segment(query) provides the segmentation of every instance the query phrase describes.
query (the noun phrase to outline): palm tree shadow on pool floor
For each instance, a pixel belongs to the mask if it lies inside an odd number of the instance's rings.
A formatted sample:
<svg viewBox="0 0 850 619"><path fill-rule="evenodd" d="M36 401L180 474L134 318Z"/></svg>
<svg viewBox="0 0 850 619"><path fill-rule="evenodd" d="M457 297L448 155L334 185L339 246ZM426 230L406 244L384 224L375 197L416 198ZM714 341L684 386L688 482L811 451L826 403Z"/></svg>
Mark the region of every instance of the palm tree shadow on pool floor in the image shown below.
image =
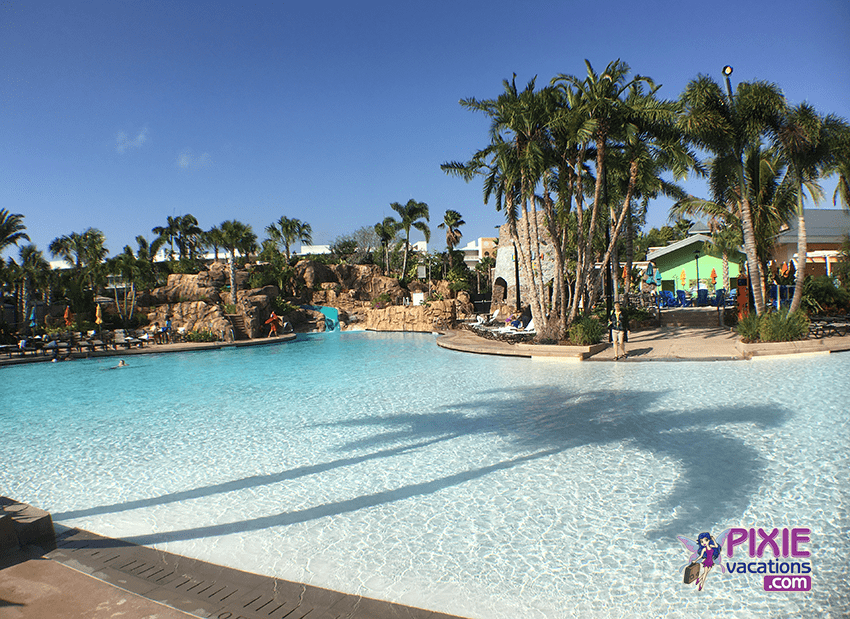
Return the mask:
<svg viewBox="0 0 850 619"><path fill-rule="evenodd" d="M149 544L217 536L289 525L422 496L582 446L623 444L680 462L681 472L671 492L657 506L658 513L676 515L661 527L646 532L647 538L669 538L675 534L722 522L743 512L762 480L766 467L766 458L742 440L722 431L722 425L743 424L762 429L781 426L791 414L775 407L718 405L685 411L657 409L657 392L594 391L571 395L554 386L482 392L473 400L448 406L438 412L403 414L362 418L328 425L355 427L369 426L382 430L368 438L346 443L339 450L370 450L366 454L304 468L325 470L357 461L385 457L461 437L488 434L504 437L517 453L491 464L384 491L311 507L232 522L125 538L132 543ZM293 471L187 491L191 496L170 495L170 502L293 477ZM613 493L620 491L613 484L616 472L609 478L590 481L610 486ZM151 499L155 504L167 501Z"/></svg>

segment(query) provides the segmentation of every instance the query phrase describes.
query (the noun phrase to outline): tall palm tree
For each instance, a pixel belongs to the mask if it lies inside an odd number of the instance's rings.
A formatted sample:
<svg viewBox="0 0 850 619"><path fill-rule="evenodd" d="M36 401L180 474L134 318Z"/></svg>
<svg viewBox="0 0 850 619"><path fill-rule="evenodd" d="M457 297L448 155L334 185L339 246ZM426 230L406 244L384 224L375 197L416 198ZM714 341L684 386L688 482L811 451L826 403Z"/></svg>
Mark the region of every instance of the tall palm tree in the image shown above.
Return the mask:
<svg viewBox="0 0 850 619"><path fill-rule="evenodd" d="M237 303L236 262L236 253L238 252L243 255L248 254L256 248L257 237L250 225L241 222L237 220L228 220L221 223L220 227L222 234L222 245L230 254L230 275L231 297L233 305Z"/></svg>
<svg viewBox="0 0 850 619"><path fill-rule="evenodd" d="M200 241L200 236L204 231L198 226L198 221L192 214L187 214L177 218L176 223L177 241L180 260L181 259L194 256Z"/></svg>
<svg viewBox="0 0 850 619"><path fill-rule="evenodd" d="M30 239L24 231L26 227L23 223L23 214L10 214L7 209L0 209L0 255L8 246L15 245L24 240L29 241Z"/></svg>
<svg viewBox="0 0 850 619"><path fill-rule="evenodd" d="M816 182L835 167L841 157L840 144L850 131L850 126L844 121L834 116L821 117L810 104L804 103L787 109L776 134L776 142L780 155L787 164L787 182L792 185L796 194L797 240L797 261L794 293L790 308L792 312L799 309L802 299L803 284L805 276L807 253L807 239L803 204L804 196L804 186L808 186L810 193L819 198L822 192Z"/></svg>
<svg viewBox="0 0 850 619"><path fill-rule="evenodd" d="M125 326L132 318L135 311L137 283L143 278L145 270L148 265L147 261L136 256L130 246L125 246L123 252L108 261L108 267L111 273L121 275L125 288L123 308L119 302L117 286L113 287L114 297L116 308Z"/></svg>
<svg viewBox="0 0 850 619"><path fill-rule="evenodd" d="M385 275L389 275L389 245L396 237L400 228L399 222L389 215L380 223L375 225L374 229L384 250L384 259Z"/></svg>
<svg viewBox="0 0 850 619"><path fill-rule="evenodd" d="M169 244L170 248L170 259L174 261L174 243L179 235L179 225L180 227L179 217L168 216L166 226L158 226L153 228L152 232Z"/></svg>
<svg viewBox="0 0 850 619"><path fill-rule="evenodd" d="M688 195L671 206L669 214L670 222L685 217L707 218L712 240L713 249L722 254L723 285L726 290L730 290L729 272L729 259L737 252L743 241L740 226L740 220L735 203L722 204Z"/></svg>
<svg viewBox="0 0 850 619"><path fill-rule="evenodd" d="M466 223L462 218L461 214L457 211L449 209L445 212L443 222L436 227L446 230L446 242L449 259L449 268L453 269L453 261L452 252L454 248L459 242L463 235L458 228Z"/></svg>
<svg viewBox="0 0 850 619"><path fill-rule="evenodd" d="M266 227L266 232L273 241L280 246L284 247L287 263L289 262L291 256L290 247L297 242L304 244L312 244L312 229L310 224L294 218L290 218L282 216L278 221Z"/></svg>
<svg viewBox="0 0 850 619"><path fill-rule="evenodd" d="M403 205L397 202L391 203L391 208L399 214L400 218L399 229L405 231L405 239L404 254L402 270L402 278L407 277L407 263L410 244L410 229L414 228L422 232L425 237L426 242L430 240L430 229L425 222L429 222L429 209L427 204L410 199L407 203Z"/></svg>
<svg viewBox="0 0 850 619"><path fill-rule="evenodd" d="M763 276L757 253L757 238L754 226L750 200L751 192L747 183L744 158L748 150L759 148L765 138L777 129L786 102L778 86L764 82L740 82L733 97L730 80L727 75L726 81L727 93L723 92L720 86L708 76L701 75L688 84L681 96L684 112L680 126L691 142L721 158L731 159L734 163L739 188L738 197L748 269L752 278L763 281ZM753 291L756 311L759 315L766 310L762 287L753 282Z"/></svg>
<svg viewBox="0 0 850 619"><path fill-rule="evenodd" d="M18 271L21 284L21 292L20 296L21 314L26 331L29 327L29 316L31 304L31 297L36 285L45 282L50 269L50 265L35 245L30 244L20 248L20 267Z"/></svg>
<svg viewBox="0 0 850 619"><path fill-rule="evenodd" d="M105 235L99 230L92 227L81 233L74 232L56 238L49 244L49 250L54 257L62 257L71 267L74 292L74 311L78 313L81 309L80 304L83 300L83 292L87 283L89 289L93 289L96 282L101 281L103 277L103 262L108 253L105 244Z"/></svg>
<svg viewBox="0 0 850 619"><path fill-rule="evenodd" d="M218 254L219 250L223 245L222 238L223 238L221 229L217 226L214 226L204 234L204 243L207 248L212 248L214 251L214 260L218 263Z"/></svg>

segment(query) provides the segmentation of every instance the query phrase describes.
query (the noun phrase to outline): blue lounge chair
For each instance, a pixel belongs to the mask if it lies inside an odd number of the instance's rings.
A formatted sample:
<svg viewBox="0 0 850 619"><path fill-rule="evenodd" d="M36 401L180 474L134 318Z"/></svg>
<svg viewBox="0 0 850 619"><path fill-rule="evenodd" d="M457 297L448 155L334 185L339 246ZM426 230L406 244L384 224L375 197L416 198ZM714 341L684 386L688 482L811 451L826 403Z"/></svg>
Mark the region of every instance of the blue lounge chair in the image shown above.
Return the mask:
<svg viewBox="0 0 850 619"><path fill-rule="evenodd" d="M697 306L704 306L708 305L708 289L699 289L697 293Z"/></svg>
<svg viewBox="0 0 850 619"><path fill-rule="evenodd" d="M693 305L691 300L688 296L685 291L681 290L677 290L677 295L678 305L682 307L690 307Z"/></svg>
<svg viewBox="0 0 850 619"><path fill-rule="evenodd" d="M678 306L678 302L675 296L672 291L666 290L661 291L662 307L674 307Z"/></svg>

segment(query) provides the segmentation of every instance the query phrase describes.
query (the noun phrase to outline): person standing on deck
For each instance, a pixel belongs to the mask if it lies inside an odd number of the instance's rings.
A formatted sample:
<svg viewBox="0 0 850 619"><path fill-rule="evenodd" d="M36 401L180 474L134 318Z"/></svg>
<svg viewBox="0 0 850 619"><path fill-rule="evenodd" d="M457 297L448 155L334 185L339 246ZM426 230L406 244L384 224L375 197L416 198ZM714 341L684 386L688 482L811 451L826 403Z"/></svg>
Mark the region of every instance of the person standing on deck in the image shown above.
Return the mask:
<svg viewBox="0 0 850 619"><path fill-rule="evenodd" d="M628 330L627 320L621 309L619 301L614 303L614 314L612 315L610 327L613 331L614 349L615 355L614 359L617 360L621 357L626 358L626 353L624 345L625 336Z"/></svg>

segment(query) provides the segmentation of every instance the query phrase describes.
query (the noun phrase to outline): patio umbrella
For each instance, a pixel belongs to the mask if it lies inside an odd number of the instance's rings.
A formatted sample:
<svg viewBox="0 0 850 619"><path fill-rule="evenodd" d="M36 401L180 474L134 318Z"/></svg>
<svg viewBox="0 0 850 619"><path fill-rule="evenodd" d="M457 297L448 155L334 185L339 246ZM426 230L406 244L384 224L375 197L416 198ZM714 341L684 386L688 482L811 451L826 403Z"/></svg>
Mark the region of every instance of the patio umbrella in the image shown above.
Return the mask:
<svg viewBox="0 0 850 619"><path fill-rule="evenodd" d="M64 313L64 317L65 325L66 327L70 327L72 323L70 307L66 305L66 309Z"/></svg>
<svg viewBox="0 0 850 619"><path fill-rule="evenodd" d="M101 306L98 304L96 307L96 313L95 322L97 325L101 325L103 321L102 319Z"/></svg>
<svg viewBox="0 0 850 619"><path fill-rule="evenodd" d="M29 326L32 328L37 326L36 315L36 310L34 306L33 306L30 313L29 320Z"/></svg>
<svg viewBox="0 0 850 619"><path fill-rule="evenodd" d="M714 268L712 268L711 275L712 284L715 284L716 282L717 276L716 269Z"/></svg>
<svg viewBox="0 0 850 619"><path fill-rule="evenodd" d="M651 284L654 283L654 274L655 272L652 262L647 265L646 273L645 274L647 283Z"/></svg>
<svg viewBox="0 0 850 619"><path fill-rule="evenodd" d="M685 269L682 269L680 276L680 279L682 287L684 288L686 280L686 274Z"/></svg>

